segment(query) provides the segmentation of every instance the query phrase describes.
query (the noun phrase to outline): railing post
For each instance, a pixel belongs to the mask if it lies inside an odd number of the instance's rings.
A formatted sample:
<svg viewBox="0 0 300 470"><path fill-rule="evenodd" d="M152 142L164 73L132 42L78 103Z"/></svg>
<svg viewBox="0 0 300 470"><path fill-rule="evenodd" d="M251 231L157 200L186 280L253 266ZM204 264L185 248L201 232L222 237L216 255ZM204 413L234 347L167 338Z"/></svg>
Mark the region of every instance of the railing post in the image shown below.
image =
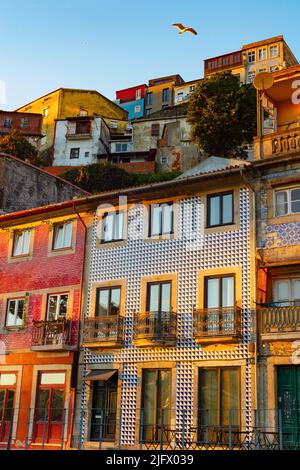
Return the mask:
<svg viewBox="0 0 300 470"><path fill-rule="evenodd" d="M142 450L143 440L143 431L144 433L143 425L143 421L144 411L145 410L141 409L140 414L139 432L139 438L140 450Z"/></svg>
<svg viewBox="0 0 300 470"><path fill-rule="evenodd" d="M14 414L14 410L12 407L11 412L11 417L9 429L8 440L6 449L9 450L10 450L11 446L12 435L13 427Z"/></svg>
<svg viewBox="0 0 300 470"><path fill-rule="evenodd" d="M120 412L119 424L118 435L118 449L122 448L121 447L121 441L122 425L122 409L121 407Z"/></svg>
<svg viewBox="0 0 300 470"><path fill-rule="evenodd" d="M64 447L64 433L65 429L66 413L66 409L64 409L63 412L62 430L61 439L61 448L63 451Z"/></svg>
<svg viewBox="0 0 300 470"><path fill-rule="evenodd" d="M160 450L163 450L164 434L164 411L166 410L162 409L161 416L161 428L160 445Z"/></svg>
<svg viewBox="0 0 300 470"><path fill-rule="evenodd" d="M282 409L279 409L278 412L278 419L279 437L279 450L283 450L283 441L282 424Z"/></svg>
<svg viewBox="0 0 300 470"><path fill-rule="evenodd" d="M205 440L206 448L208 451L209 445L209 409L205 410Z"/></svg>
<svg viewBox="0 0 300 470"><path fill-rule="evenodd" d="M30 426L31 412L31 408L29 408L29 412L28 415L26 431L25 446L25 450L29 449L28 448L29 434Z"/></svg>
<svg viewBox="0 0 300 470"><path fill-rule="evenodd" d="M99 424L100 422L99 433L99 450L101 450L102 444L103 430L104 416L104 412L102 409L100 412L100 417Z"/></svg>
<svg viewBox="0 0 300 470"><path fill-rule="evenodd" d="M181 444L181 448L184 449L185 449L185 440L186 424L186 410L183 410L182 421L182 429Z"/></svg>
<svg viewBox="0 0 300 470"><path fill-rule="evenodd" d="M47 410L45 410L44 418L43 423L43 428L42 443L42 447L44 450L45 438L46 431L47 415Z"/></svg>
<svg viewBox="0 0 300 470"><path fill-rule="evenodd" d="M229 412L229 449L233 448L232 447L232 409L230 409Z"/></svg>

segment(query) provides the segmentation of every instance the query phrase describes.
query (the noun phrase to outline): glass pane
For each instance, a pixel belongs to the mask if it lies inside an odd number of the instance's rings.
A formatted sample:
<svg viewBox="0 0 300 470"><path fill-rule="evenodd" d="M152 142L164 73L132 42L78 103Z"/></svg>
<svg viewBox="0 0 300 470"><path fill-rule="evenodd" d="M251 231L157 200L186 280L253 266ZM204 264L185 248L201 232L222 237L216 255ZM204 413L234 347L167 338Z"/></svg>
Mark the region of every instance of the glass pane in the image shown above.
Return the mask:
<svg viewBox="0 0 300 470"><path fill-rule="evenodd" d="M43 390L39 390L38 404L36 412L36 417L37 421L43 421L47 412L47 409L49 397L49 390L47 389L41 389Z"/></svg>
<svg viewBox="0 0 300 470"><path fill-rule="evenodd" d="M111 290L111 296L110 311L110 315L118 315L120 311L120 306L121 290L120 288L116 288Z"/></svg>
<svg viewBox="0 0 300 470"><path fill-rule="evenodd" d="M22 247L23 237L23 233L16 233L15 235L14 246L14 250L13 255L16 256L21 255L22 253Z"/></svg>
<svg viewBox="0 0 300 470"><path fill-rule="evenodd" d="M105 316L109 315L109 290L107 289L100 289L102 290L98 290L98 304L96 310L96 316Z"/></svg>
<svg viewBox="0 0 300 470"><path fill-rule="evenodd" d="M293 189L295 190L291 190L291 199L292 203L294 201L300 201L300 189Z"/></svg>
<svg viewBox="0 0 300 470"><path fill-rule="evenodd" d="M292 213L299 213L300 211L300 201L294 201L293 203L292 201L291 208Z"/></svg>
<svg viewBox="0 0 300 470"><path fill-rule="evenodd" d="M213 278L211 279L207 279L207 303L206 307L209 308L219 308L220 306L219 291L219 285L220 279L218 278Z"/></svg>
<svg viewBox="0 0 300 470"><path fill-rule="evenodd" d="M163 234L167 234L172 233L173 229L173 205L171 204L166 204L162 206L162 230Z"/></svg>
<svg viewBox="0 0 300 470"><path fill-rule="evenodd" d="M62 295L60 296L59 309L59 317L67 318L66 317L67 313L68 299L68 295Z"/></svg>
<svg viewBox="0 0 300 470"><path fill-rule="evenodd" d="M49 296L48 307L48 314L47 318L49 321L53 321L57 319L57 308L58 296L56 295L52 295L54 296Z"/></svg>
<svg viewBox="0 0 300 470"><path fill-rule="evenodd" d="M225 224L229 224L233 222L233 196L234 195L231 194L223 196L223 219L222 223Z"/></svg>
<svg viewBox="0 0 300 470"><path fill-rule="evenodd" d="M64 390L61 390L53 389L52 400L51 409L50 414L51 412L51 422L56 421L54 422L58 422L62 421L63 415L63 402Z"/></svg>
<svg viewBox="0 0 300 470"><path fill-rule="evenodd" d="M158 402L158 411L156 420L156 424L160 425L162 423L168 425L170 421L170 405L171 407L170 399L171 373L170 371L161 370L159 373L159 379Z"/></svg>
<svg viewBox="0 0 300 470"><path fill-rule="evenodd" d="M14 326L15 324L15 315L16 301L14 300L10 300L8 304L8 309L6 323L7 326Z"/></svg>
<svg viewBox="0 0 300 470"><path fill-rule="evenodd" d="M23 247L23 253L21 254L27 254L29 253L30 243L30 232L31 231L27 230L23 232L24 236Z"/></svg>
<svg viewBox="0 0 300 470"><path fill-rule="evenodd" d="M160 310L164 312L170 312L171 310L171 283L165 283L161 285L161 306Z"/></svg>
<svg viewBox="0 0 300 470"><path fill-rule="evenodd" d="M154 439L155 435L156 414L157 404L157 371L147 370L143 370L143 393L142 400L143 422L143 429L142 431L143 439Z"/></svg>
<svg viewBox="0 0 300 470"><path fill-rule="evenodd" d="M220 223L220 197L218 196L216 197L211 197L210 200L210 205L209 222L209 226L213 226L221 224Z"/></svg>
<svg viewBox="0 0 300 470"><path fill-rule="evenodd" d="M22 325L23 323L23 316L24 304L24 300L18 300L17 305L16 323L16 325Z"/></svg>
<svg viewBox="0 0 300 470"><path fill-rule="evenodd" d="M61 225L59 226L55 226L54 231L54 241L53 248L55 249L59 249L63 247L63 226Z"/></svg>
<svg viewBox="0 0 300 470"><path fill-rule="evenodd" d="M230 424L234 426L239 426L239 418L240 414L239 409L239 375L237 370L226 369L221 371L221 385L222 383L221 392L221 425L226 426Z"/></svg>
<svg viewBox="0 0 300 470"><path fill-rule="evenodd" d="M103 240L106 242L113 240L113 214L109 214L103 217Z"/></svg>
<svg viewBox="0 0 300 470"><path fill-rule="evenodd" d="M232 276L230 277L226 277L222 278L222 307L233 307L234 305L234 277Z"/></svg>
<svg viewBox="0 0 300 470"><path fill-rule="evenodd" d="M276 297L275 301L277 302L288 301L290 300L290 291L289 293L290 288L290 284L288 280L282 280L276 282Z"/></svg>
<svg viewBox="0 0 300 470"><path fill-rule="evenodd" d="M70 247L72 243L72 222L65 224L64 229L64 239L63 246L66 247Z"/></svg>
<svg viewBox="0 0 300 470"><path fill-rule="evenodd" d="M65 384L65 373L55 373L52 372L48 373L42 373L41 378L41 385L53 385Z"/></svg>
<svg viewBox="0 0 300 470"><path fill-rule="evenodd" d="M119 213L115 215L115 230L114 239L117 240L122 240L123 238L123 231L124 215L123 213Z"/></svg>
<svg viewBox="0 0 300 470"><path fill-rule="evenodd" d="M276 192L276 214L277 216L281 216L287 214L288 212L288 196L286 191L282 191L280 192Z"/></svg>
<svg viewBox="0 0 300 470"><path fill-rule="evenodd" d="M6 421L10 421L11 420L13 415L14 399L14 392L13 390L9 390L7 394L7 398L5 414L5 419Z"/></svg>
<svg viewBox="0 0 300 470"><path fill-rule="evenodd" d="M154 205L152 206L151 207L152 220L151 223L151 235L160 235L161 233L161 207L156 205Z"/></svg>
<svg viewBox="0 0 300 470"><path fill-rule="evenodd" d="M292 283L292 300L300 300L300 279L294 279Z"/></svg>
<svg viewBox="0 0 300 470"><path fill-rule="evenodd" d="M148 285L148 302L147 311L151 312L155 312L159 311L159 284L152 284Z"/></svg>
<svg viewBox="0 0 300 470"><path fill-rule="evenodd" d="M200 399L199 408L199 412L200 424L206 424L207 420L209 425L214 426L219 425L219 418L218 420L219 412L218 389L218 371L213 369L211 370L207 369L205 370L200 370L199 383L200 388L199 393ZM208 412L208 417L206 417Z"/></svg>

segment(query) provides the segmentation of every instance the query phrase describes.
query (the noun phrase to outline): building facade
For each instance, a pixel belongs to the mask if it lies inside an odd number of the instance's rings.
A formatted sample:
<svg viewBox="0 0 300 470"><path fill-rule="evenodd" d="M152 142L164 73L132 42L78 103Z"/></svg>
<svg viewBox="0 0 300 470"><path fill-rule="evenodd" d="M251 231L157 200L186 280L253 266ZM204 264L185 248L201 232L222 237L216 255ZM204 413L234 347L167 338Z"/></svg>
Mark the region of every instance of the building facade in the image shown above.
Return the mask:
<svg viewBox="0 0 300 470"><path fill-rule="evenodd" d="M31 144L38 148L39 146L39 142L42 136L42 120L43 118L41 114L27 113L20 113L12 111L0 111L0 136L6 135L14 131L18 131L22 136L26 137Z"/></svg>
<svg viewBox="0 0 300 470"><path fill-rule="evenodd" d="M180 84L185 83L181 76L177 74L177 75L168 76L149 80L147 91L145 97L145 116L149 115L155 112L166 108L173 105L173 96L174 94L173 87Z"/></svg>
<svg viewBox="0 0 300 470"><path fill-rule="evenodd" d="M211 58L204 61L204 77L206 78L216 73L229 70L239 79L241 83L252 83L256 74L263 72L274 72L282 68L295 66L298 62L282 36L277 36L268 39L245 45L238 51Z"/></svg>
<svg viewBox="0 0 300 470"><path fill-rule="evenodd" d="M192 94L195 90L197 86L201 81L200 78L199 80L195 80L183 83L184 84L175 85L174 88L174 100L173 105L177 105L188 102Z"/></svg>
<svg viewBox="0 0 300 470"><path fill-rule="evenodd" d="M72 431L78 355L78 344L82 290L82 280L85 246L85 214L77 215L71 202L0 216L0 347L0 448L35 449L64 449L69 447Z"/></svg>
<svg viewBox="0 0 300 470"><path fill-rule="evenodd" d="M128 119L130 120L141 117L143 116L145 111L144 107L145 101L144 101L147 85L143 84L143 85L133 87L117 91L116 92L116 100L117 104L128 112Z"/></svg>
<svg viewBox="0 0 300 470"><path fill-rule="evenodd" d="M254 261L253 195L241 176L242 167L236 166L225 169L146 187L99 196L94 225L88 236L85 284L84 322L82 336L83 350L80 362L76 420L74 439L78 446L85 449L100 448L151 448L161 441L166 445L177 432L201 446L201 431L205 423L209 428L211 442L215 439L213 427L231 427L245 431L253 425L253 410L255 406L255 348L251 331L255 290L253 277ZM223 206L221 220L214 211L215 204ZM162 427L166 430L168 438L162 434Z"/></svg>

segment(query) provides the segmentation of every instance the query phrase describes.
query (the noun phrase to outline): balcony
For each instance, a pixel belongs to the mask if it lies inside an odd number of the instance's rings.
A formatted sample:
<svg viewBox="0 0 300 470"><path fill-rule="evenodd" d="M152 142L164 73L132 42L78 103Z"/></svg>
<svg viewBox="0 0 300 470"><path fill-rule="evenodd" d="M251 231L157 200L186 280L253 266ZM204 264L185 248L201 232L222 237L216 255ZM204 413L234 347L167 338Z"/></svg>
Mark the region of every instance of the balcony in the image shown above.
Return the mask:
<svg viewBox="0 0 300 470"><path fill-rule="evenodd" d="M72 344L72 327L74 324L74 322L66 320L59 320L55 321L34 321L32 327L32 331L31 350L36 351L68 351L76 349L76 345Z"/></svg>
<svg viewBox="0 0 300 470"><path fill-rule="evenodd" d="M269 158L274 157L278 155L291 155L294 153L300 153L300 129L295 128L288 131L281 131L263 136L261 140L257 136L254 140L255 155L255 159L265 158ZM263 154L261 156L261 150Z"/></svg>
<svg viewBox="0 0 300 470"><path fill-rule="evenodd" d="M294 305L292 304L284 306L277 304L268 305L264 306L260 311L261 331L262 340L266 340L281 341L285 339L300 339L300 306Z"/></svg>
<svg viewBox="0 0 300 470"><path fill-rule="evenodd" d="M66 135L66 139L71 140L83 140L90 139L92 136L92 129L90 120L85 122L79 122L75 124L77 125L70 125L67 129Z"/></svg>
<svg viewBox="0 0 300 470"><path fill-rule="evenodd" d="M134 319L134 334L133 341L135 345L143 347L153 346L164 347L176 345L177 333L177 314L173 312L146 312L144 313L136 313Z"/></svg>
<svg viewBox="0 0 300 470"><path fill-rule="evenodd" d="M121 347L124 341L124 318L120 316L116 315L111 315L113 316L98 317L86 319L84 323L83 336L83 346L91 349L104 348L112 348Z"/></svg>
<svg viewBox="0 0 300 470"><path fill-rule="evenodd" d="M244 63L243 62L243 56L241 50L233 53L227 54L217 57L205 60L205 78L208 75L221 72L232 69L238 67L242 67Z"/></svg>
<svg viewBox="0 0 300 470"><path fill-rule="evenodd" d="M196 342L201 344L238 342L241 337L241 308L237 307L227 307L229 308L207 309L195 310L193 316L194 338Z"/></svg>

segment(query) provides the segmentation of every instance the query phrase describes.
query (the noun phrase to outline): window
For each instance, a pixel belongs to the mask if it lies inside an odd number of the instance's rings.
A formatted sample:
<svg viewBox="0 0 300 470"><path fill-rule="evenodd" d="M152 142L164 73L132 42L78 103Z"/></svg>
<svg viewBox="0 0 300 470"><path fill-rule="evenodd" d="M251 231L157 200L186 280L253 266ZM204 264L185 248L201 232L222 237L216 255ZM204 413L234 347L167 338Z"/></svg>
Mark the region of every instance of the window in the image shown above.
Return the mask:
<svg viewBox="0 0 300 470"><path fill-rule="evenodd" d="M111 121L110 124L110 128L113 129L117 129L118 127L118 122L114 120L115 121Z"/></svg>
<svg viewBox="0 0 300 470"><path fill-rule="evenodd" d="M103 214L102 221L102 238L101 243L108 243L118 241L123 241L124 223L124 212L112 212Z"/></svg>
<svg viewBox="0 0 300 470"><path fill-rule="evenodd" d="M289 279L278 279L274 281L274 290L273 294L275 302L280 304L280 306L300 305L300 278L291 278Z"/></svg>
<svg viewBox="0 0 300 470"><path fill-rule="evenodd" d="M71 148L70 153L70 159L75 159L79 158L80 152L80 148Z"/></svg>
<svg viewBox="0 0 300 470"><path fill-rule="evenodd" d="M194 92L196 88L196 85L191 85L189 89L190 93Z"/></svg>
<svg viewBox="0 0 300 470"><path fill-rule="evenodd" d="M177 95L177 102L182 102L183 100L183 92L179 92Z"/></svg>
<svg viewBox="0 0 300 470"><path fill-rule="evenodd" d="M255 76L255 72L253 71L251 72L249 72L248 75L248 83L253 83Z"/></svg>
<svg viewBox="0 0 300 470"><path fill-rule="evenodd" d="M231 426L232 431L238 431L240 427L240 371L236 368L201 368L199 371L199 409L198 414L199 432L198 439L201 440L205 439L206 427L208 424L209 440L213 442L217 442L216 430L215 428L220 426L224 429L223 438L225 442L228 437L226 430Z"/></svg>
<svg viewBox="0 0 300 470"><path fill-rule="evenodd" d="M169 88L165 88L167 89L163 89L162 94L162 100L164 103L169 101L170 92Z"/></svg>
<svg viewBox="0 0 300 470"><path fill-rule="evenodd" d="M171 391L171 370L155 369L144 369L142 375L142 401L141 406L142 412L141 435L140 437L142 441L159 441L165 436L161 436L162 425L167 428L170 423Z"/></svg>
<svg viewBox="0 0 300 470"><path fill-rule="evenodd" d="M116 152L127 152L128 148L128 144L116 144Z"/></svg>
<svg viewBox="0 0 300 470"><path fill-rule="evenodd" d="M117 286L118 287L102 288L98 288L96 292L96 300L95 317L105 317L115 315L120 315L121 293L121 287Z"/></svg>
<svg viewBox="0 0 300 470"><path fill-rule="evenodd" d="M168 157L166 156L162 156L160 159L161 166L162 165L168 165L169 161Z"/></svg>
<svg viewBox="0 0 300 470"><path fill-rule="evenodd" d="M173 226L174 224L173 204L171 201L170 203L154 204L150 206L150 220L149 227L150 225L149 235L150 237L171 234L175 231Z"/></svg>
<svg viewBox="0 0 300 470"><path fill-rule="evenodd" d="M49 115L49 107L48 107L44 109L43 110L43 115L44 117L48 117Z"/></svg>
<svg viewBox="0 0 300 470"><path fill-rule="evenodd" d="M8 442L10 433L11 426L13 418L15 392L16 382L16 375L9 373L1 373L0 376L0 436L1 442Z"/></svg>
<svg viewBox="0 0 300 470"><path fill-rule="evenodd" d="M136 100L142 99L141 98L141 89L137 89L136 92Z"/></svg>
<svg viewBox="0 0 300 470"><path fill-rule="evenodd" d="M90 154L91 153L87 151L86 153L85 151L85 158L89 158Z"/></svg>
<svg viewBox="0 0 300 470"><path fill-rule="evenodd" d="M7 307L6 322L6 326L10 327L19 326L23 325L24 319L24 313L25 299L23 298L21 299L12 299L8 300Z"/></svg>
<svg viewBox="0 0 300 470"><path fill-rule="evenodd" d="M78 135L83 135L90 134L91 132L91 121L89 120L82 120L84 121L80 121L76 122L76 127L75 134Z"/></svg>
<svg viewBox="0 0 300 470"><path fill-rule="evenodd" d="M21 128L24 129L28 128L29 124L29 122L28 118L21 118L20 125Z"/></svg>
<svg viewBox="0 0 300 470"><path fill-rule="evenodd" d="M171 311L171 296L172 284L169 280L165 282L148 283L147 288L147 297L146 308L147 312L151 312L155 313L156 312L160 313L165 312L167 313Z"/></svg>
<svg viewBox="0 0 300 470"><path fill-rule="evenodd" d="M152 124L151 129L151 136L154 137L159 137L160 131L160 125L159 123L157 124Z"/></svg>
<svg viewBox="0 0 300 470"><path fill-rule="evenodd" d="M17 231L14 233L13 248L13 255L14 257L21 256L25 256L29 255L30 249L30 230L24 230L22 231Z"/></svg>
<svg viewBox="0 0 300 470"><path fill-rule="evenodd" d="M213 335L224 334L225 331L228 335L235 331L235 315L234 311L235 301L235 278L233 274L228 276L212 277L205 278L204 293L204 301L205 309L207 309L206 314L205 323L206 331Z"/></svg>
<svg viewBox="0 0 300 470"><path fill-rule="evenodd" d="M259 49L258 54L258 60L265 60L267 57L267 52L266 48L261 48L263 49Z"/></svg>
<svg viewBox="0 0 300 470"><path fill-rule="evenodd" d="M271 46L270 49L270 58L274 58L278 56L278 47L277 45L275 46Z"/></svg>
<svg viewBox="0 0 300 470"><path fill-rule="evenodd" d="M234 214L233 205L233 192L227 192L221 194L209 195L207 199L207 228L233 224L233 212Z"/></svg>
<svg viewBox="0 0 300 470"><path fill-rule="evenodd" d="M276 214L275 212L276 217L287 215L300 213L300 187L291 188L283 190L279 190L275 192L275 200Z"/></svg>
<svg viewBox="0 0 300 470"><path fill-rule="evenodd" d="M53 295L49 295L48 297L47 316L47 320L50 321L55 321L59 320L66 319L67 315L68 299L68 294L57 294Z"/></svg>
<svg viewBox="0 0 300 470"><path fill-rule="evenodd" d="M8 117L4 117L3 123L3 127L7 128L11 128L12 126L12 118Z"/></svg>
<svg viewBox="0 0 300 470"><path fill-rule="evenodd" d="M152 108L148 109L147 108L145 113L147 117L148 116L152 113Z"/></svg>
<svg viewBox="0 0 300 470"><path fill-rule="evenodd" d="M54 226L53 245L53 250L59 250L67 248L71 248L72 244L72 222L62 224L58 224Z"/></svg>
<svg viewBox="0 0 300 470"><path fill-rule="evenodd" d="M151 92L147 92L146 95L146 106L151 106L153 102L153 93Z"/></svg>
<svg viewBox="0 0 300 470"><path fill-rule="evenodd" d="M140 113L141 111L141 107L142 106L139 105L135 106L134 111L134 113Z"/></svg>
<svg viewBox="0 0 300 470"><path fill-rule="evenodd" d="M255 51L252 51L248 53L248 63L254 63L256 59L255 55Z"/></svg>

